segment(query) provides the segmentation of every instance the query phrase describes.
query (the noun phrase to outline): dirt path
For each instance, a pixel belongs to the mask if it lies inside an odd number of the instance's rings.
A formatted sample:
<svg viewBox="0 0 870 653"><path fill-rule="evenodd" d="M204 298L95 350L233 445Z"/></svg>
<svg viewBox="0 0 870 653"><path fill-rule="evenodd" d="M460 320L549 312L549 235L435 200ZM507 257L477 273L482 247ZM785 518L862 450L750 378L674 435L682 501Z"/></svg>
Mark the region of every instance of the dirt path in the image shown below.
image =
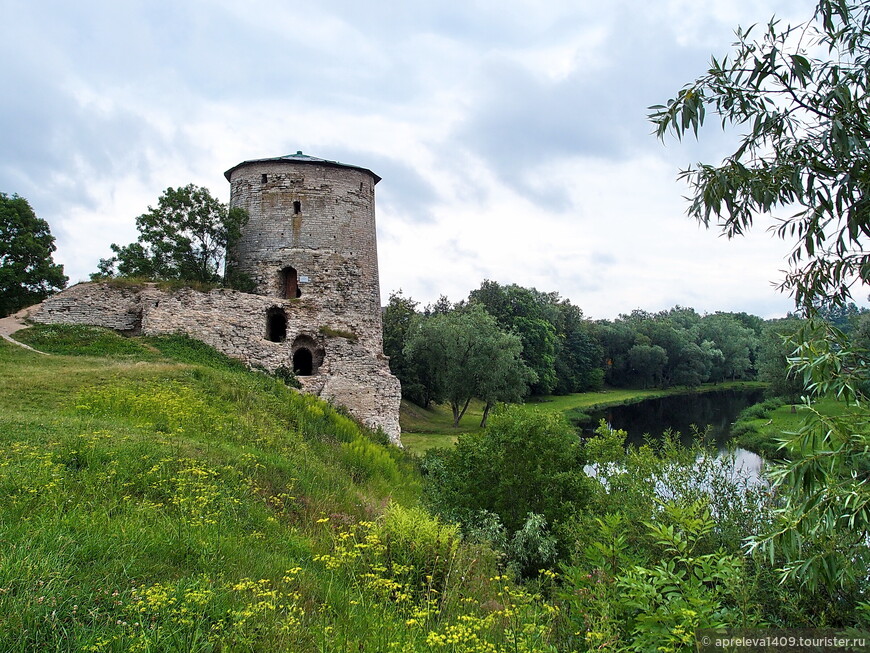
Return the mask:
<svg viewBox="0 0 870 653"><path fill-rule="evenodd" d="M5 318L0 318L0 337L16 345L44 355L49 355L18 341L11 337L13 333L28 326L25 321L28 316L39 308L42 304L38 304L33 306L23 309Z"/></svg>

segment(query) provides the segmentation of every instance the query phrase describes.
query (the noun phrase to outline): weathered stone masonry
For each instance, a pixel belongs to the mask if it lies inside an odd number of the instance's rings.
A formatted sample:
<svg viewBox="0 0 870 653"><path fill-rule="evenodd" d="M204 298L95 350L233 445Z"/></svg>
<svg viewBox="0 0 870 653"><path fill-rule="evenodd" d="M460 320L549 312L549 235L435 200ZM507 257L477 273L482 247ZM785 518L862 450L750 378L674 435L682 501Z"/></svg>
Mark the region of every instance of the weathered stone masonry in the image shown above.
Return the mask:
<svg viewBox="0 0 870 653"><path fill-rule="evenodd" d="M124 332L154 335L182 332L250 365L273 371L282 366L295 369L304 389L340 405L369 427L382 429L394 443L400 444L399 412L400 387L383 354L374 213L374 186L380 179L369 170L298 155L245 162L225 173L231 184L231 205L245 208L250 216L237 247L227 255L236 271L249 275L256 285L256 295L221 288L207 293L190 290L165 291L150 283L133 287L109 282L78 284L47 300L32 318L35 322L98 325Z"/></svg>
<svg viewBox="0 0 870 653"><path fill-rule="evenodd" d="M256 294L314 302L319 310L345 316L356 323L358 338L368 341L373 350L382 351L382 337L375 221L374 186L381 179L369 170L297 155L241 163L225 173L231 184L231 205L247 210L249 219L240 239L228 255L231 268L250 277L255 282Z"/></svg>

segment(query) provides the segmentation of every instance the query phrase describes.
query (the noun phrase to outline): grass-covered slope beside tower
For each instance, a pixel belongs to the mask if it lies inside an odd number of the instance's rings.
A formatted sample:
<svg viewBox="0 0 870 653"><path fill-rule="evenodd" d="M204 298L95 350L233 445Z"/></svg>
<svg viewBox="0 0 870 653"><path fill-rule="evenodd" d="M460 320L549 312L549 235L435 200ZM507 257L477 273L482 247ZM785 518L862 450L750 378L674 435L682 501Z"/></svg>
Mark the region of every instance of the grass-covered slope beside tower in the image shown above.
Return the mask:
<svg viewBox="0 0 870 653"><path fill-rule="evenodd" d="M388 650L416 650L446 634L471 613L480 636L496 641L506 636L499 610L480 613L479 606L505 592L503 583L491 583L492 568L484 551L461 545L455 527L438 522L418 506L419 475L409 458L319 399L296 393L279 380L247 369L195 341L179 337L129 339L97 328L45 326L16 333L16 337L51 355L47 356L0 341L0 594L0 650L47 651Z"/></svg>

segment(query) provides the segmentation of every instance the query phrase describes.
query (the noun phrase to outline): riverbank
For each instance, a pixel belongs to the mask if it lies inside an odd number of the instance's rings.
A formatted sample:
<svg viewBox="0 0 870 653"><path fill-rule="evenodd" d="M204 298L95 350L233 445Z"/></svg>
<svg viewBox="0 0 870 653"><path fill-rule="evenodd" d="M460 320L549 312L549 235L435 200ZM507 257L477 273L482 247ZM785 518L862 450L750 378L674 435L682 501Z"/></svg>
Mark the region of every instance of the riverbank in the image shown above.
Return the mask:
<svg viewBox="0 0 870 653"><path fill-rule="evenodd" d="M632 389L608 388L600 391L559 396L547 396L532 398L524 405L530 408L562 412L570 421L582 421L591 413L616 406L632 404L652 399L674 396L699 394L729 390L743 390L764 389L766 384L755 381L734 381L714 384L704 384L695 388L679 387L664 389Z"/></svg>
<svg viewBox="0 0 870 653"><path fill-rule="evenodd" d="M713 384L705 384L697 388L641 389L606 388L599 391L558 396L550 395L532 398L523 405L526 409L553 412L562 412L569 420L577 421L589 413L615 406L636 403L650 399L679 395L696 394L736 389L742 390L763 389L765 384L753 381L738 381ZM403 444L411 451L419 454L430 448L451 446L461 434L479 431L484 406L482 402L473 400L458 427L452 426L452 413L447 405L436 405L425 409L403 399L400 414Z"/></svg>
<svg viewBox="0 0 870 653"><path fill-rule="evenodd" d="M778 449L782 440L797 432L802 427L807 414L807 407L800 403L785 403L777 399L772 399L753 406L743 411L732 429L732 435L739 446L754 452L768 460L782 458L782 452ZM844 402L831 398L823 398L815 401L812 407L822 415L829 417L843 416L850 409Z"/></svg>

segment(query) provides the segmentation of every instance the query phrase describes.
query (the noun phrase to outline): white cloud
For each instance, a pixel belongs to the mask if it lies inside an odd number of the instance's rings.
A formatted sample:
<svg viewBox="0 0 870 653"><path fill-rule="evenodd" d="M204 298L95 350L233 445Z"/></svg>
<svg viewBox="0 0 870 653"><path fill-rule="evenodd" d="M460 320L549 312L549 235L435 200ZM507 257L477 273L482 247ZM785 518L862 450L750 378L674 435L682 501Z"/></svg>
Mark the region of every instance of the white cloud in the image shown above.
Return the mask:
<svg viewBox="0 0 870 653"><path fill-rule="evenodd" d="M593 317L612 317L639 307L657 311L677 304L693 306L700 311L739 310L748 288L752 288L754 306L768 317L788 311L789 300L776 294L768 281L779 278L787 249L782 242L771 239L762 231L744 240L728 242L696 226L685 216L671 167L660 159L651 157L617 163L590 158L565 159L537 172L552 185L570 185L570 205L560 212L540 206L487 174L480 164L473 169L474 185L484 192L477 202L447 202L434 209L440 217L437 223L417 226L381 213L381 283L387 292L401 287L407 295L427 301L433 300L429 280L437 278L439 291L455 300L462 298L485 278L561 292Z"/></svg>
<svg viewBox="0 0 870 653"><path fill-rule="evenodd" d="M378 188L382 297L399 288L425 304L444 294L458 301L485 278L558 291L595 317L609 317L640 307L655 311L677 303L701 310L751 310L764 316L784 313L790 302L771 290L788 249L759 230L741 242L725 242L688 221L675 173L685 162L719 156L728 139L709 129L700 144L657 144L645 119L647 105L662 101L703 70L710 55L725 53L737 23L766 22L773 10L799 19L812 13L812 0L715 3L560 0L543 4L532 0L403 3L338 1L331 3L274 2L111 3L95 0L72 3L7 0L4 7L16 26L0 46L4 62L0 82L12 92L0 107L0 190L26 196L58 237L57 258L74 280L86 278L112 242L127 243L135 237L133 221L167 187L197 182L228 200L223 171L241 161L299 151L368 167L384 177Z"/></svg>

